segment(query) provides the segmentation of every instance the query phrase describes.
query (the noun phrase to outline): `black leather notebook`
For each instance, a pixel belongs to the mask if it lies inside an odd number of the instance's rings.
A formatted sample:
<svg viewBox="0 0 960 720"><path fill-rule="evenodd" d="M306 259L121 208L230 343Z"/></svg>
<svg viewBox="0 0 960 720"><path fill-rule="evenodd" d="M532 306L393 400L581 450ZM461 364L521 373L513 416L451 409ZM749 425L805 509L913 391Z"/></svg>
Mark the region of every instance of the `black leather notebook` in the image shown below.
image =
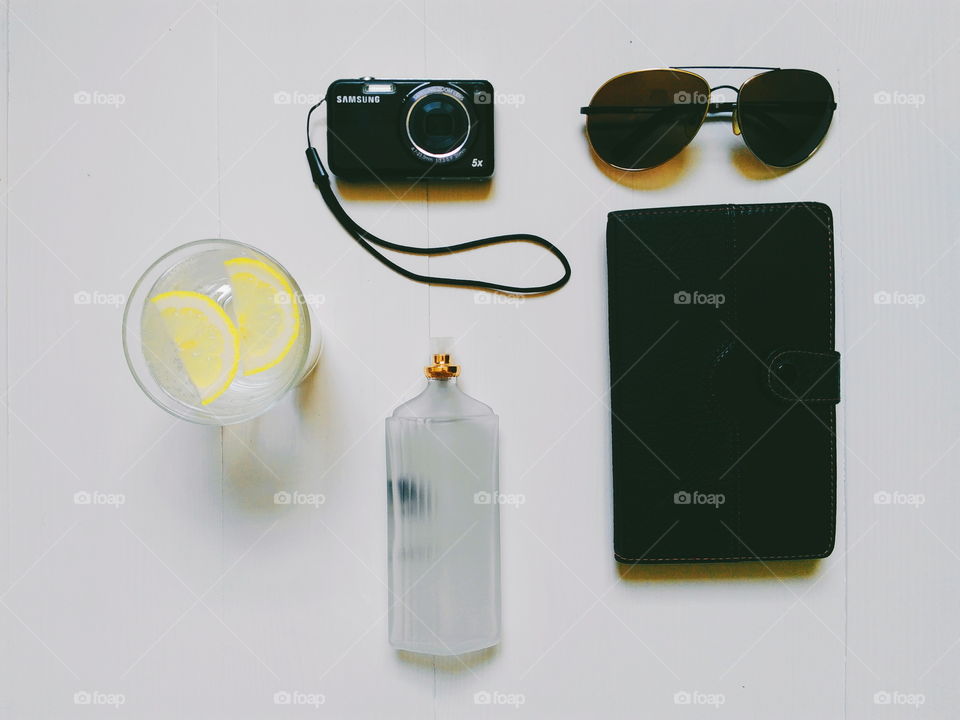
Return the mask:
<svg viewBox="0 0 960 720"><path fill-rule="evenodd" d="M833 230L831 209L820 203L700 206L614 212L609 215L607 231L615 557L624 564L773 560L826 557L834 547L836 502L835 406L839 402L840 358L835 350Z"/></svg>

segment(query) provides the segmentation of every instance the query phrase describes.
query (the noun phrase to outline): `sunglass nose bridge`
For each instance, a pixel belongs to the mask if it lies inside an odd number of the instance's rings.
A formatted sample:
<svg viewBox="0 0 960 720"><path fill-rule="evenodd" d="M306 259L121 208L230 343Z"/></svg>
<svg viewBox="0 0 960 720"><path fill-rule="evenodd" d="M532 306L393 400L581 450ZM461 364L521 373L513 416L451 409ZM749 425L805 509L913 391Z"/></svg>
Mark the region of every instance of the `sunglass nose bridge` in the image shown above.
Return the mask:
<svg viewBox="0 0 960 720"><path fill-rule="evenodd" d="M720 85L710 88L710 94L718 90L724 89L728 89L732 90L738 94L739 94L739 88L734 86L728 85Z"/></svg>
<svg viewBox="0 0 960 720"><path fill-rule="evenodd" d="M735 135L740 135L740 128L737 110L737 101L726 101L724 102L710 102L707 109L708 114L716 114L729 112L732 113L732 128ZM720 85L710 88L711 97L715 91L726 89L732 90L739 96L739 88L731 85Z"/></svg>

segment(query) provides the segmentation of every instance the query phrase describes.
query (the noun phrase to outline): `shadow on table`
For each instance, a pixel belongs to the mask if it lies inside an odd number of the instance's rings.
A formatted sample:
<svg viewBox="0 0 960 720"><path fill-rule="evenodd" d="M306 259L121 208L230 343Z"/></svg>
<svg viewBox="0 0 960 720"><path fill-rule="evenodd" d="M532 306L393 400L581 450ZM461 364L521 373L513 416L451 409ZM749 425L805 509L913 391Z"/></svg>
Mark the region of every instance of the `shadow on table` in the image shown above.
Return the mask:
<svg viewBox="0 0 960 720"><path fill-rule="evenodd" d="M325 418L331 417L329 379L323 371L323 356L322 352L317 367L295 388L266 413L250 421L223 428L223 499L251 514L275 514L294 501L293 492L307 493L319 502L324 493L322 473L310 474L304 468L327 467L315 457L331 444L317 437L317 430L309 420L318 415ZM324 433L336 432L336 423L324 423Z"/></svg>
<svg viewBox="0 0 960 720"><path fill-rule="evenodd" d="M400 650L396 651L397 657L403 662L427 668L433 668L446 674L458 674L466 672L472 672L474 668L488 663L497 657L499 646L495 646L478 651L454 656L435 656L416 653Z"/></svg>
<svg viewBox="0 0 960 720"><path fill-rule="evenodd" d="M433 202L462 202L481 201L487 199L493 191L493 180L440 180L417 182L347 182L336 180L337 191L345 201L356 202Z"/></svg>
<svg viewBox="0 0 960 720"><path fill-rule="evenodd" d="M795 578L810 577L816 573L820 563L819 559L749 562L630 565L617 563L617 569L621 579L628 582L672 581L677 582L693 581L734 580L778 581L787 578Z"/></svg>

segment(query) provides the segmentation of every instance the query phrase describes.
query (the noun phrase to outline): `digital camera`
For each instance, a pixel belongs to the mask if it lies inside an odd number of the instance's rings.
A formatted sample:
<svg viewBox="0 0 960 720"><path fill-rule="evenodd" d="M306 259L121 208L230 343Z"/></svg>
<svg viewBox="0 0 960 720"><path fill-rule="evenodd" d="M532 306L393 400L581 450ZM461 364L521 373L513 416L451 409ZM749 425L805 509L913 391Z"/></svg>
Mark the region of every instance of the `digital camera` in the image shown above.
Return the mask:
<svg viewBox="0 0 960 720"><path fill-rule="evenodd" d="M493 86L484 80L383 80L366 77L359 79L344 79L333 82L326 93L328 158L332 173L346 180L486 179L492 176L494 168Z"/></svg>

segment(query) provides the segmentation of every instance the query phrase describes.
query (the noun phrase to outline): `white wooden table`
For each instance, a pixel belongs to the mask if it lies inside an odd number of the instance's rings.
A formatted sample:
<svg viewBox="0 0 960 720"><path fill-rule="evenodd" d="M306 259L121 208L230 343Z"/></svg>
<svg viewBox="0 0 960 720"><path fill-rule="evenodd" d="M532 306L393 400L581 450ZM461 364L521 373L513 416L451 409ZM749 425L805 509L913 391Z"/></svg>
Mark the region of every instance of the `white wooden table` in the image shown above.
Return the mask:
<svg viewBox="0 0 960 720"><path fill-rule="evenodd" d="M0 9L2 132L2 451L0 509L0 718L130 717L531 718L953 718L960 703L960 526L957 522L960 415L958 300L960 6L946 1L628 2L315 2L11 0ZM837 219L838 345L844 356L837 550L820 564L658 567L621 573L612 558L604 230L608 210L721 202L797 201L827 201ZM483 77L520 102L497 106L497 175L488 192L461 188L367 191L339 186L350 212L372 231L407 244L446 243L515 230L539 233L559 244L573 262L573 280L560 294L515 305L478 303L473 292L413 285L374 262L340 230L311 183L303 155L305 103L336 78L381 77ZM429 336L455 335L465 390L495 407L502 422L502 490L526 501L502 511L504 641L496 651L469 663L425 661L397 654L386 644L384 416L417 389ZM317 373L289 401L259 421L222 430L176 421L146 400L127 373L120 346L120 296L155 257L178 244L207 236L253 243L281 259L308 293L317 293L325 348ZM578 110L605 79L630 69L692 63L795 66L825 73L837 90L839 109L825 145L811 162L776 178L752 161L727 123L708 123L680 161L618 184L591 160ZM531 282L552 277L557 267L531 249L513 246L430 263L430 270ZM323 494L323 505L277 506L272 495L281 490ZM713 71L711 84L740 84L745 73Z"/></svg>

